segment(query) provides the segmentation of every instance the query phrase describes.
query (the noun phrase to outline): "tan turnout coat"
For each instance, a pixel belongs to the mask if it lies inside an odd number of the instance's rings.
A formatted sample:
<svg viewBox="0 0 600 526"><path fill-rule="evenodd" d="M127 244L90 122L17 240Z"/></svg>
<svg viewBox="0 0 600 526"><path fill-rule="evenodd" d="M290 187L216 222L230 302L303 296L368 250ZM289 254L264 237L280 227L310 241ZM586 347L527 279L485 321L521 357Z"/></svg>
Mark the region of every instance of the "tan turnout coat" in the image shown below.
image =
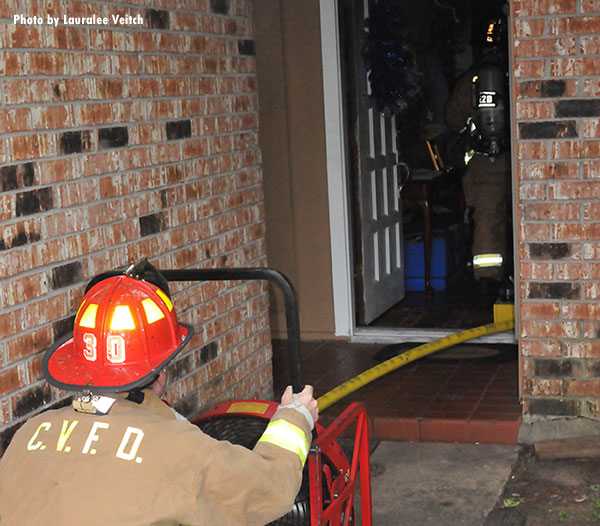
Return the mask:
<svg viewBox="0 0 600 526"><path fill-rule="evenodd" d="M254 450L211 439L188 421L176 419L174 412L147 390L144 402L139 405L119 397L107 416L79 413L68 407L43 413L31 419L18 430L0 462L0 526L148 526L187 525L216 526L263 525L290 511L301 483L302 465L298 455L269 443L259 443ZM272 419L283 419L301 428L310 442L310 429L303 415L291 409L280 409Z"/></svg>

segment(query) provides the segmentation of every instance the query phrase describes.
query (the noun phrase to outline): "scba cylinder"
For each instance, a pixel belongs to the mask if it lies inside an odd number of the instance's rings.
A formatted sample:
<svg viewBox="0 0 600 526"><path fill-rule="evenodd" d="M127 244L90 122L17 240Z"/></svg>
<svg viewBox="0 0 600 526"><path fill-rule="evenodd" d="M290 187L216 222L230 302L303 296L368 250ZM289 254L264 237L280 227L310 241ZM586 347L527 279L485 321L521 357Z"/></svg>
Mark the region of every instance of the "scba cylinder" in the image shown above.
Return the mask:
<svg viewBox="0 0 600 526"><path fill-rule="evenodd" d="M492 156L500 154L504 145L507 126L506 112L507 74L498 64L488 64L481 67L477 73L473 87L473 96L476 113L475 123L481 140L481 149Z"/></svg>

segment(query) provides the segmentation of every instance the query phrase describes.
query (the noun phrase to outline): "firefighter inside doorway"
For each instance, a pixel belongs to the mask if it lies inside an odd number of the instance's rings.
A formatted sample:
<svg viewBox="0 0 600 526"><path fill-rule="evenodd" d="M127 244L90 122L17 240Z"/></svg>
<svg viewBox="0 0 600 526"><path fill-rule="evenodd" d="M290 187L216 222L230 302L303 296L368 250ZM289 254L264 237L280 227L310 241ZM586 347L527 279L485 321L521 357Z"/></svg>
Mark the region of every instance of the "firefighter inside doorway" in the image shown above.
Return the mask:
<svg viewBox="0 0 600 526"><path fill-rule="evenodd" d="M318 408L310 385L296 396L288 386L273 417L253 450L210 438L160 400L166 384L166 367L190 341L194 328L178 321L165 278L144 259L119 275L91 282L75 318L73 333L47 350L41 367L45 378L51 385L74 393L72 404L57 410L46 411L30 419L16 433L0 461L0 523L4 526L51 524L97 526L104 525L263 525L289 512L300 487Z"/></svg>
<svg viewBox="0 0 600 526"><path fill-rule="evenodd" d="M508 135L508 97L507 30L505 18L497 18L486 23L480 61L457 79L446 105L445 118L452 131L469 135L469 151L465 157L468 162L466 172L463 178L463 188L466 205L472 213L473 226L472 255L473 274L481 295L498 295L503 281L509 279L511 268L508 255L511 163Z"/></svg>

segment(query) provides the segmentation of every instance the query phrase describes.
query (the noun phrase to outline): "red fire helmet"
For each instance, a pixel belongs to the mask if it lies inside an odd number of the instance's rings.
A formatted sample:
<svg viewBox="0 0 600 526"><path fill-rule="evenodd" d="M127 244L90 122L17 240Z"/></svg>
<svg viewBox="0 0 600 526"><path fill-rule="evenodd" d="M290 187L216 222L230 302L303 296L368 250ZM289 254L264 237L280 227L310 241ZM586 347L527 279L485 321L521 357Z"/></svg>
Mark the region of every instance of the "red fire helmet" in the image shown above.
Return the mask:
<svg viewBox="0 0 600 526"><path fill-rule="evenodd" d="M180 352L189 341L194 331L190 325L178 322L176 314L170 299L161 289L151 283L124 275L107 278L95 284L85 295L75 318L73 333L55 343L45 354L42 364L43 375L53 386L72 391L88 390L93 393L111 393L127 391L146 385Z"/></svg>

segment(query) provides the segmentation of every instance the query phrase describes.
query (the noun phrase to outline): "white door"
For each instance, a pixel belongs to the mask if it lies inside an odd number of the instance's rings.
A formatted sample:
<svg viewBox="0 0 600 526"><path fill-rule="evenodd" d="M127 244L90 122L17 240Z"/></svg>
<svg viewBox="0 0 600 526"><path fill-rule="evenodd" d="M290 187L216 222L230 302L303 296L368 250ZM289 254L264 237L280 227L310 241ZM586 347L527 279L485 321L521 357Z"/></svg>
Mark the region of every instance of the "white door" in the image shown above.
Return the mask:
<svg viewBox="0 0 600 526"><path fill-rule="evenodd" d="M355 247L356 309L360 326L369 323L389 309L404 297L404 274L402 250L402 213L399 192L400 178L396 137L396 116L390 112L379 112L370 93L368 77L361 51L364 45L364 23L371 0L340 2L341 22L344 26L343 36L346 94L349 128L348 133L351 158L352 189L354 200Z"/></svg>

